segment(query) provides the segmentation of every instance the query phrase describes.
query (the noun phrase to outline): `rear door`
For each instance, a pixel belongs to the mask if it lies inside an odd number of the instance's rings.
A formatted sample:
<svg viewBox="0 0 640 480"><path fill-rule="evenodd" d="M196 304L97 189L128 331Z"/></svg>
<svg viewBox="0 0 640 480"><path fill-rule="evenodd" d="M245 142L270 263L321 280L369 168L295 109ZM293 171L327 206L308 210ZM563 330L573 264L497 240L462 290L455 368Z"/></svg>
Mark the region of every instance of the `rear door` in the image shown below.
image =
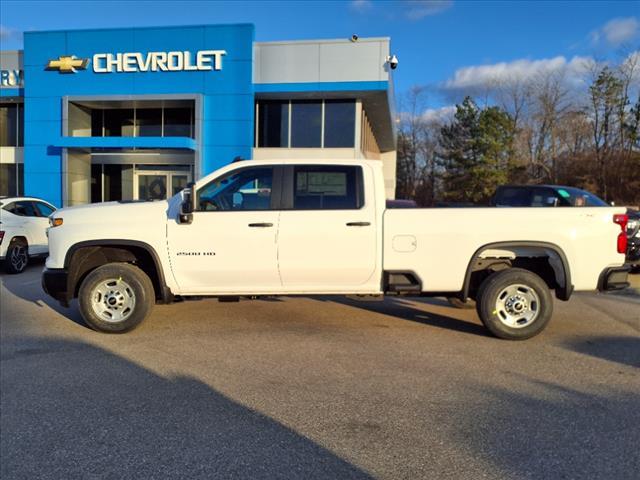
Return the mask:
<svg viewBox="0 0 640 480"><path fill-rule="evenodd" d="M375 278L378 254L375 196L373 191L365 190L364 185L373 185L372 173L369 168L358 165L310 165L302 164L286 166L283 184L283 194L278 237L278 264L283 285L288 292L332 293L380 290L379 279Z"/></svg>

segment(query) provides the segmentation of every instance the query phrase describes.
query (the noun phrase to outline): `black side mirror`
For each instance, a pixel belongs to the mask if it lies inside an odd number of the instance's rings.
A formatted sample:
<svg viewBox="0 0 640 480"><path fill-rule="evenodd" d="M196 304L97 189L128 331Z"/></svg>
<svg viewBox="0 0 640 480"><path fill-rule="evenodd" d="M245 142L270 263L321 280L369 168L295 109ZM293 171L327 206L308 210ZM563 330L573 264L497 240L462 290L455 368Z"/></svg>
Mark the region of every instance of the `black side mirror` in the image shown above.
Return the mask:
<svg viewBox="0 0 640 480"><path fill-rule="evenodd" d="M192 182L189 182L183 192L183 200L180 207L180 211L178 221L178 223L183 224L191 224L193 220L194 204L193 186L196 185Z"/></svg>

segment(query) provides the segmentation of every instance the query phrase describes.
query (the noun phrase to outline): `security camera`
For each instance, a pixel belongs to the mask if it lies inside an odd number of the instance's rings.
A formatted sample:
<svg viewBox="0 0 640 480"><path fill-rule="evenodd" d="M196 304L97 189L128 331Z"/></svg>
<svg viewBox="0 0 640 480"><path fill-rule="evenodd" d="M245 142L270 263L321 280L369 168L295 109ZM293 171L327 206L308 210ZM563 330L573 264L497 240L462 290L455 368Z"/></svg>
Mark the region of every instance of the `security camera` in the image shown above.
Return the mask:
<svg viewBox="0 0 640 480"><path fill-rule="evenodd" d="M397 68L399 62L397 57L396 55L392 55L387 57L387 62L388 62L391 69L394 70Z"/></svg>
<svg viewBox="0 0 640 480"><path fill-rule="evenodd" d="M353 34L350 38L351 42L357 42L359 37L358 36L357 34Z"/></svg>

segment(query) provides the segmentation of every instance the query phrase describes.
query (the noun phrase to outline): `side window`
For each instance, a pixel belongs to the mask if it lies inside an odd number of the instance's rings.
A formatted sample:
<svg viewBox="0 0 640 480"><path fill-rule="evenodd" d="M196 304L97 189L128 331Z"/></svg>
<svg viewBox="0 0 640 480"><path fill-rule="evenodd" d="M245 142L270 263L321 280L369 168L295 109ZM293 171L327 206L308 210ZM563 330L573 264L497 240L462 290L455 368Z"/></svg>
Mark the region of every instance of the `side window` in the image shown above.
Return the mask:
<svg viewBox="0 0 640 480"><path fill-rule="evenodd" d="M41 217L48 217L56 210L54 209L48 205L42 202L34 202L35 205L37 210Z"/></svg>
<svg viewBox="0 0 640 480"><path fill-rule="evenodd" d="M294 184L293 209L298 210L324 210L347 209L360 209L364 204L364 197L362 183L362 167L337 165L333 166L300 165L295 167L293 179Z"/></svg>
<svg viewBox="0 0 640 480"><path fill-rule="evenodd" d="M495 202L496 206L525 207L530 206L530 190L527 188L518 187L514 188L507 187L499 189Z"/></svg>
<svg viewBox="0 0 640 480"><path fill-rule="evenodd" d="M11 213L15 213L15 203L13 202L10 203L5 205L1 208L4 210Z"/></svg>
<svg viewBox="0 0 640 480"><path fill-rule="evenodd" d="M270 210L272 197L273 167L250 167L230 172L222 177L215 179L197 191L197 211L243 211Z"/></svg>
<svg viewBox="0 0 640 480"><path fill-rule="evenodd" d="M38 216L32 201L19 201L14 203L14 206L12 211L15 215L27 217L34 217Z"/></svg>

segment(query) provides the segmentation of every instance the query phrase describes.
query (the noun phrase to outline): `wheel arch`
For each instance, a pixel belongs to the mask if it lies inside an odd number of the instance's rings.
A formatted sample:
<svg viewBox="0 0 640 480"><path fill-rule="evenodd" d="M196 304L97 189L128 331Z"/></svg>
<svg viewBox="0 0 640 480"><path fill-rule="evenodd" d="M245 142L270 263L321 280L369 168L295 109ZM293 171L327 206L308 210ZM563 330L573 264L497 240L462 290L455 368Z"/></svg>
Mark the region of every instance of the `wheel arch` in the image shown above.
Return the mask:
<svg viewBox="0 0 640 480"><path fill-rule="evenodd" d="M91 240L76 243L69 248L65 256L64 267L68 273L67 280L67 291L70 298L76 297L82 280L94 269L107 263L116 262L130 263L139 266L149 277L153 285L156 299L168 304L174 298L166 283L162 266L158 254L152 246L144 242L124 239L106 239L104 240Z"/></svg>
<svg viewBox="0 0 640 480"><path fill-rule="evenodd" d="M533 241L508 241L506 242L497 242L486 244L477 249L471 258L469 262L466 270L461 298L465 299L470 295L472 275L475 266L480 259L483 253L489 250L508 250L513 249L512 252L518 259L517 250L530 249L544 253L549 261L549 265L553 271L557 286L555 290L556 297L561 300L568 300L573 292L573 286L571 280L571 273L569 263L563 249L557 245L549 242Z"/></svg>

